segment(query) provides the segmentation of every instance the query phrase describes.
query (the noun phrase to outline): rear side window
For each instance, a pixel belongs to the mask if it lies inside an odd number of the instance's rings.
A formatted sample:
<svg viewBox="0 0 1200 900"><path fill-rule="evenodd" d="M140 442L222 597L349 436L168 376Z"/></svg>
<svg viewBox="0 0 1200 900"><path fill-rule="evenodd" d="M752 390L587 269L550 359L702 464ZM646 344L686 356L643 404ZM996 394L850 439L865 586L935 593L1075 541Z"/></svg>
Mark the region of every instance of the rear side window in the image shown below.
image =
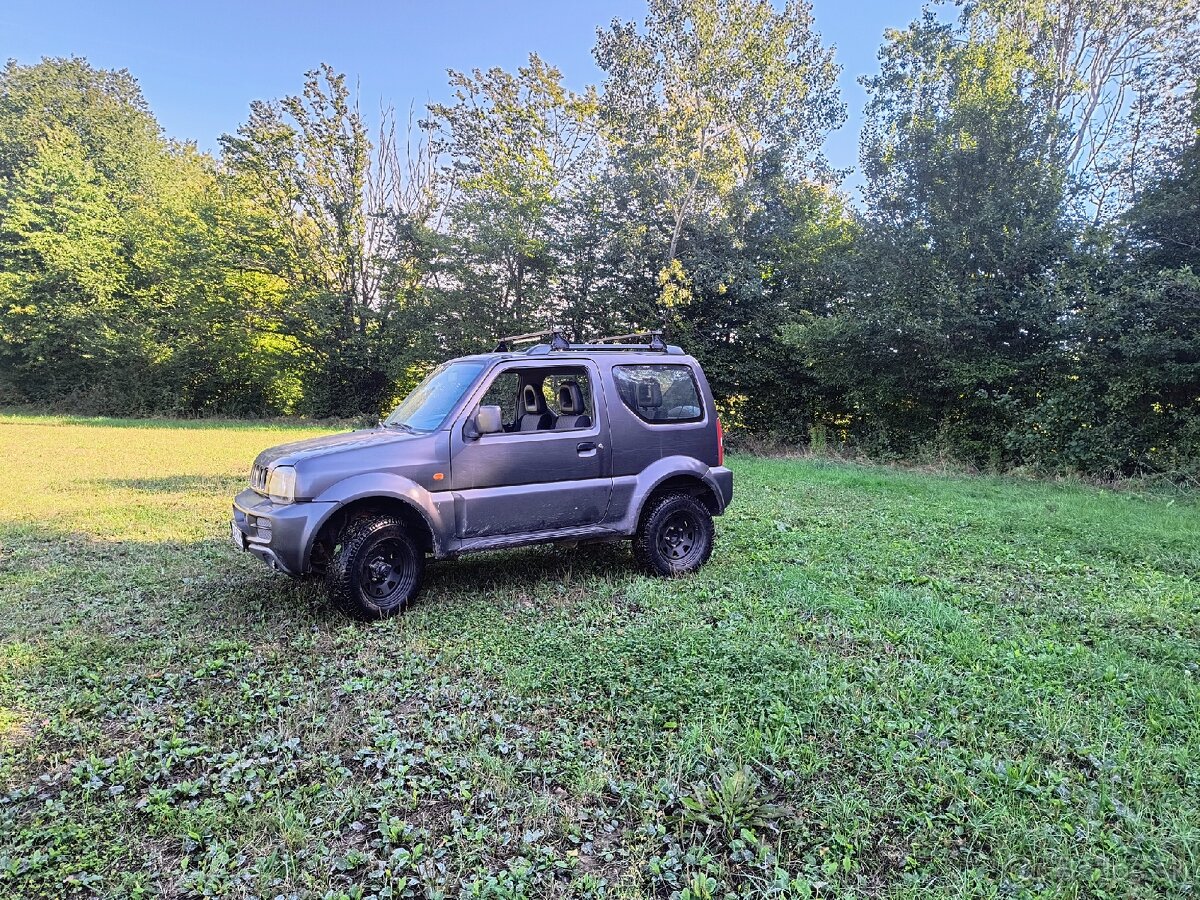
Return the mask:
<svg viewBox="0 0 1200 900"><path fill-rule="evenodd" d="M619 395L626 406L646 422L694 422L703 419L703 407L695 380L689 366L668 364L616 365L612 371Z"/></svg>

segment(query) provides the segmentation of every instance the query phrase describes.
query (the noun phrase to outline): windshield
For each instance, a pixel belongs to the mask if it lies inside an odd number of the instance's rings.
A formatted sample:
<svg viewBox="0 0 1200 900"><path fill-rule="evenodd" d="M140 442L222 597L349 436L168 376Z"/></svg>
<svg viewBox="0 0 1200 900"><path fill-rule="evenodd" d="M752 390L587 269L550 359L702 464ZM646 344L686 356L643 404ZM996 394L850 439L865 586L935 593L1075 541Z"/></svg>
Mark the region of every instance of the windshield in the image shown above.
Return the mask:
<svg viewBox="0 0 1200 900"><path fill-rule="evenodd" d="M485 362L472 360L444 364L433 371L407 396L382 424L423 432L436 430L470 386L474 383Z"/></svg>

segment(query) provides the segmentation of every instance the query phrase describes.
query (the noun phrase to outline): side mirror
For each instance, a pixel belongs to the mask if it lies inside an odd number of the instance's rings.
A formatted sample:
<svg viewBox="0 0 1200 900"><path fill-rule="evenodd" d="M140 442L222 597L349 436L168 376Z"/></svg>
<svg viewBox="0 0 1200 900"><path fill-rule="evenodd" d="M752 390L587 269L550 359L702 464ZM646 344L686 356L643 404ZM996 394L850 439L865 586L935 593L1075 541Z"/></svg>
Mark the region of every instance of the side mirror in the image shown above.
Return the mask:
<svg viewBox="0 0 1200 900"><path fill-rule="evenodd" d="M497 433L503 431L502 411L500 406L487 405L479 407L474 416L468 420L465 436L474 439L486 434Z"/></svg>

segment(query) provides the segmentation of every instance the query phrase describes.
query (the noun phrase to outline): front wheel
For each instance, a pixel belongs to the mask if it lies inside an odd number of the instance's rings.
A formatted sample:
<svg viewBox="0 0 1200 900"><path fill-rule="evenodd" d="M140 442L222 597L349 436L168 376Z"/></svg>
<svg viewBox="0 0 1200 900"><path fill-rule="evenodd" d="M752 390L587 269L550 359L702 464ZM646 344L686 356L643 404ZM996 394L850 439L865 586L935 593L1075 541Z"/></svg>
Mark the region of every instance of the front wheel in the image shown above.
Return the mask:
<svg viewBox="0 0 1200 900"><path fill-rule="evenodd" d="M677 493L664 495L651 501L643 516L633 542L634 555L643 568L658 576L670 576L686 574L696 571L709 559L713 548L714 528L711 514L699 500L688 494Z"/></svg>
<svg viewBox="0 0 1200 900"><path fill-rule="evenodd" d="M421 589L425 560L424 551L415 543L402 522L389 516L356 520L346 527L326 569L326 586L331 601L349 615L366 620L375 620L389 617L404 609Z"/></svg>

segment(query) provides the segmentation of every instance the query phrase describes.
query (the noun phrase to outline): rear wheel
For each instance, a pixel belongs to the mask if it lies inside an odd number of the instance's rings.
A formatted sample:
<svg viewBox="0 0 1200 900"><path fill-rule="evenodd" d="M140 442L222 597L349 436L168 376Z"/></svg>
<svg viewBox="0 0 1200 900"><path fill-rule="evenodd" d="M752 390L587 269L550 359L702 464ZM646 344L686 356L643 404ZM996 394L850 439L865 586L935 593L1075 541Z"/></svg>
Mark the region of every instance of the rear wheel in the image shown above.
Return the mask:
<svg viewBox="0 0 1200 900"><path fill-rule="evenodd" d="M348 614L360 619L375 620L389 617L403 610L418 593L422 583L425 560L424 552L413 540L402 522L387 516L359 519L347 525L327 566L325 578L330 600Z"/></svg>
<svg viewBox="0 0 1200 900"><path fill-rule="evenodd" d="M651 500L643 516L633 543L634 554L639 563L652 574L667 576L687 574L696 571L709 559L713 548L714 528L711 514L699 500L689 494L671 493Z"/></svg>

